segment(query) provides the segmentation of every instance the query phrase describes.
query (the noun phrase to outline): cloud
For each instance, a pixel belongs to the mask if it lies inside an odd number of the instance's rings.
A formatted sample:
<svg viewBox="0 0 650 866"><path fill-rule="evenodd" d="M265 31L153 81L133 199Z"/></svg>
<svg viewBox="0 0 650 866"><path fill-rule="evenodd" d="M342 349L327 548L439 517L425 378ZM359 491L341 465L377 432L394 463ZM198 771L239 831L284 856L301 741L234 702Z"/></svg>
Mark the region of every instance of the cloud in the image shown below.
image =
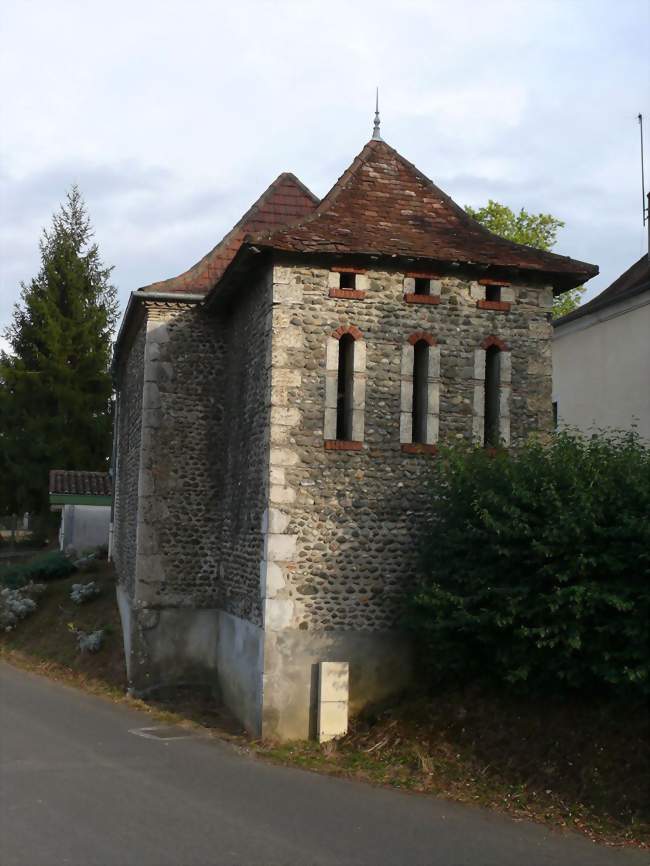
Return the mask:
<svg viewBox="0 0 650 866"><path fill-rule="evenodd" d="M202 0L113 1L109 6L96 0L27 0L5 4L0 38L0 76L13 85L3 93L0 165L2 271L0 275L0 326L7 321L21 281L38 270L38 237L73 181L82 187L104 259L114 265L122 304L131 289L183 271L209 250L281 171L292 170L318 194L323 196L370 136L375 85L380 85L383 136L462 204L479 205L491 197L516 207L554 212L567 222L558 250L602 264L602 276L592 283L601 289L634 260L643 235L639 217L637 112L649 116L647 35L650 16L646 0L571 0L454 0L356 0L241 0L235 5Z"/></svg>

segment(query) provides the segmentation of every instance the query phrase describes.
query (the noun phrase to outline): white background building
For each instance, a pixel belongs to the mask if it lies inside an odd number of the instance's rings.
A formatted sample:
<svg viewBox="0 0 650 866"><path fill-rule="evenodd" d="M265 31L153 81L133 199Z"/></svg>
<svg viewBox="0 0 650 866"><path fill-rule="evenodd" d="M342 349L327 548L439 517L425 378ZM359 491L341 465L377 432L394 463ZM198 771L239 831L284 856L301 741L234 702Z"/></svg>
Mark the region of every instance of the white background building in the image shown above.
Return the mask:
<svg viewBox="0 0 650 866"><path fill-rule="evenodd" d="M598 296L554 323L553 356L553 400L557 415L558 426L571 426L587 432L596 428L636 429L644 438L650 440L650 261L648 255L644 255Z"/></svg>
<svg viewBox="0 0 650 866"><path fill-rule="evenodd" d="M112 492L112 482L108 473L98 472L51 470L49 482L49 497L51 509L61 511L61 521L59 531L59 548L64 551L71 549L79 552L102 545L108 545Z"/></svg>

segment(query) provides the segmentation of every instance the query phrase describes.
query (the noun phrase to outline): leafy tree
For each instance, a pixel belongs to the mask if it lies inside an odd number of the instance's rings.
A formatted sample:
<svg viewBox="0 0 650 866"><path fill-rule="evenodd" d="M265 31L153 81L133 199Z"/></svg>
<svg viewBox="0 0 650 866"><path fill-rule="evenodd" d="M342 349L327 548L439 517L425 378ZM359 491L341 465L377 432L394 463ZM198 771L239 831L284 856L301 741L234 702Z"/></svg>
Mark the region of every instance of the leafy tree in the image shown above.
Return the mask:
<svg viewBox="0 0 650 866"><path fill-rule="evenodd" d="M21 302L15 305L12 323L4 334L13 352L0 352L0 468L3 478L0 495L0 510L11 513L25 510L44 512L47 501L47 473L50 468L105 470L110 452L111 426L111 380L109 371L111 336L117 317L116 289L109 280L112 269L102 262L81 192L73 185L59 211L53 215L51 227L44 230L40 242L41 266L38 275L22 287Z"/></svg>
<svg viewBox="0 0 650 866"><path fill-rule="evenodd" d="M568 290L562 294L554 298L553 305L553 318L557 319L567 314L575 309L580 305L582 296L586 289L582 286Z"/></svg>
<svg viewBox="0 0 650 866"><path fill-rule="evenodd" d="M650 593L650 449L636 434L613 432L586 437L566 432L556 434L547 445L533 440L515 452L491 454L484 449L449 448L433 466L431 522L425 532L422 575L410 601L410 622L421 642L421 654L431 679L482 680L517 686L521 691L572 689L620 693L631 698L650 695L650 671L647 634Z"/></svg>
<svg viewBox="0 0 650 866"><path fill-rule="evenodd" d="M550 214L530 214L523 208L517 213L507 206L490 199L487 205L478 209L466 206L466 212L490 231L509 240L543 250L550 251L556 243L558 230L566 224ZM556 319L579 306L584 287L579 287L568 291L554 299L553 314Z"/></svg>

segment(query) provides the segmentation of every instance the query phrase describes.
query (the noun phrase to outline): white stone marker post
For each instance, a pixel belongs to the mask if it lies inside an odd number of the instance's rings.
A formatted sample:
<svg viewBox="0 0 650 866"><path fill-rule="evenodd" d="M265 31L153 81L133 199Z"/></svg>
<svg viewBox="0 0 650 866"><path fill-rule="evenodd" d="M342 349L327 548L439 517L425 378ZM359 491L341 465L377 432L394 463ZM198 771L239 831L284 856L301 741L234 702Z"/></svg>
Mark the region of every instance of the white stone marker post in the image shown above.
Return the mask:
<svg viewBox="0 0 650 866"><path fill-rule="evenodd" d="M348 726L349 676L349 662L319 662L319 673L318 717L317 724L319 742L324 742L346 735Z"/></svg>

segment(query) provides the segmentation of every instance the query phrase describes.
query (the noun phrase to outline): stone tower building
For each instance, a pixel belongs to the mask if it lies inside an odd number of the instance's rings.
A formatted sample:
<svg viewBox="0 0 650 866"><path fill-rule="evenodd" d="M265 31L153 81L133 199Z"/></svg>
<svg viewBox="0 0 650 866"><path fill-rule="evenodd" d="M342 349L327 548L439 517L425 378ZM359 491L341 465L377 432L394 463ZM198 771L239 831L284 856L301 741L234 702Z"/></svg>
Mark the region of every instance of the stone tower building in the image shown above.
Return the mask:
<svg viewBox="0 0 650 866"><path fill-rule="evenodd" d="M403 157L379 138L373 138L320 203L292 174L281 175L234 228L204 259L183 275L133 292L117 342L115 368L119 394L116 439L113 555L119 575L119 597L131 685L140 691L177 682L217 685L227 704L255 735L304 738L313 730L317 664L322 661L349 662L351 711L403 687L412 667L408 642L397 628L403 595L416 570L418 531L427 508L426 474L440 440L510 445L551 426L551 307L553 295L580 284L598 272L592 265L508 242L486 231Z"/></svg>

